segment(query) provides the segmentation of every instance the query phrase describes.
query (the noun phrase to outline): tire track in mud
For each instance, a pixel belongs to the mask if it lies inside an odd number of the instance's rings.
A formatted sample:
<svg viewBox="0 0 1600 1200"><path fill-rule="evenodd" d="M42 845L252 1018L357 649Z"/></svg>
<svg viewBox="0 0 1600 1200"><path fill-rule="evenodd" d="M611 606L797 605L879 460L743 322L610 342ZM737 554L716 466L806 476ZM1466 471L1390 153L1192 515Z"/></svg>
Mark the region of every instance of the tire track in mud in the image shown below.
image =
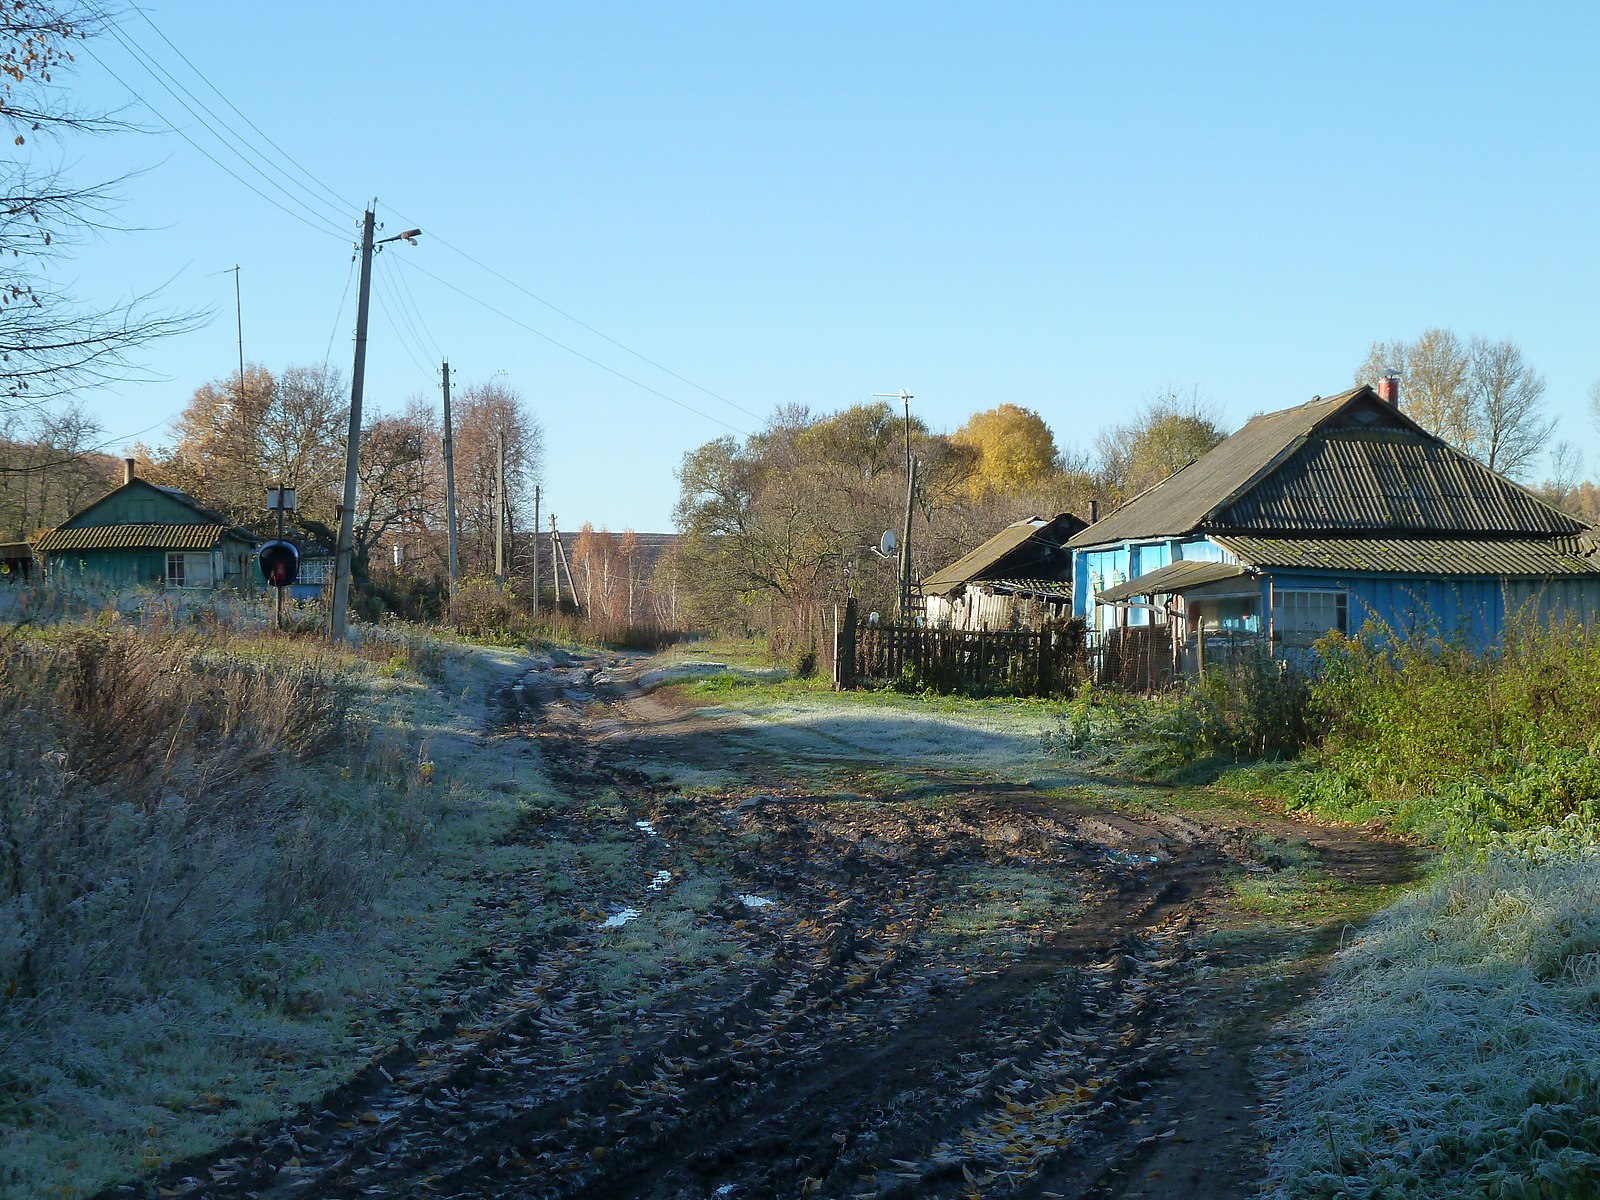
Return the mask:
<svg viewBox="0 0 1600 1200"><path fill-rule="evenodd" d="M639 1013L586 969L611 932L594 925L519 945L511 959L466 964L483 976L470 1005L294 1117L136 1187L108 1193L219 1197L728 1197L1133 1196L1139 1165L1172 1143L1155 1129L1177 1119L1154 1092L1187 1069L1181 1062L1229 1003L1196 983L1196 934L1236 847L1195 821L1048 803L1028 790L949 780L940 804L896 805L892 796L820 797L783 778L782 762L756 763L751 794L687 800L632 766L657 760L725 762L733 744L714 726L678 723L667 735L629 715L629 691L590 657L523 674L501 688L499 734L530 737L572 809L520 831L535 838L552 822L578 823L576 798L605 791L638 829L637 877L716 878L716 898L696 919L739 953L721 969L663 981L657 1006ZM946 926L964 870L1023 869L1059 880L1075 897L1069 913L996 942L953 939ZM573 902L610 911L622 900L645 907L660 895L610 896L573 861ZM744 769L751 769L750 731L738 735ZM1246 1194L1223 1180L1207 1196ZM772 903L748 909L749 893Z"/></svg>

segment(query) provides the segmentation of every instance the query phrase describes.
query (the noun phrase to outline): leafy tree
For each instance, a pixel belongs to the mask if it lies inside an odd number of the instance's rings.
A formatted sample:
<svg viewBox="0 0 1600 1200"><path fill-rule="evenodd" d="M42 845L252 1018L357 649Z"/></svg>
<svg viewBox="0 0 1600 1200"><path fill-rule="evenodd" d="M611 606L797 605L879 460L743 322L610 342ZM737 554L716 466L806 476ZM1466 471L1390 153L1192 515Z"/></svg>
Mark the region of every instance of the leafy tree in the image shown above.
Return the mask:
<svg viewBox="0 0 1600 1200"><path fill-rule="evenodd" d="M297 489L298 521L328 528L336 524L336 508L342 497L348 397L338 371L322 367L289 367L279 376L258 365L249 365L243 375L206 383L198 388L176 422L176 440L169 451L152 454L155 479L184 490L241 525L261 526L265 489L279 483Z"/></svg>
<svg viewBox="0 0 1600 1200"><path fill-rule="evenodd" d="M1170 391L1146 402L1131 421L1103 430L1096 440L1097 472L1105 498L1114 503L1122 503L1208 452L1227 435L1213 411L1193 392L1186 396Z"/></svg>
<svg viewBox="0 0 1600 1200"><path fill-rule="evenodd" d="M1042 483L1056 471L1058 454L1052 432L1037 412L1013 404L1006 403L976 413L952 435L953 444L971 449L976 460L967 487L974 495L1015 491Z"/></svg>

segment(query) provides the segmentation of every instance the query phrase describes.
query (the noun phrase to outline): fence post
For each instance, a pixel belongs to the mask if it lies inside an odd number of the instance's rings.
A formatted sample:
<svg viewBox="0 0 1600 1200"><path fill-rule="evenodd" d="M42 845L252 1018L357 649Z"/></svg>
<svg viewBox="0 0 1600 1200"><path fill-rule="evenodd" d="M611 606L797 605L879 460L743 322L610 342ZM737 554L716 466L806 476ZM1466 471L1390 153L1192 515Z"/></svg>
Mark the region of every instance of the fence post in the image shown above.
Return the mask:
<svg viewBox="0 0 1600 1200"><path fill-rule="evenodd" d="M842 622L839 616L839 609L835 605L835 648L834 681L835 690L852 690L856 685L856 600L851 596L844 605Z"/></svg>

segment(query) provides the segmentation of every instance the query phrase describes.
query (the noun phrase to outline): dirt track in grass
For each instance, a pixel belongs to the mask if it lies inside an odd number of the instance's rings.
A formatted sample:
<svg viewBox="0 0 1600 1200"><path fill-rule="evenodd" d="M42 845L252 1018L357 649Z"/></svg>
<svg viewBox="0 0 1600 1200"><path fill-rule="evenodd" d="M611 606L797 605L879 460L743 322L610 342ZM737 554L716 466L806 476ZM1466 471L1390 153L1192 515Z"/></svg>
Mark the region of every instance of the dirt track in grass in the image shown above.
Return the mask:
<svg viewBox="0 0 1600 1200"><path fill-rule="evenodd" d="M1150 803L1106 802L1140 787L1092 780L1045 793L993 763L885 762L828 733L697 712L672 694L640 689L635 665L613 658L564 656L505 679L486 740L535 753L568 803L534 812L514 836L573 845L558 892L577 917L559 931L500 943L461 965L472 1003L293 1118L117 1194L314 1197L1228 1197L1251 1196L1262 1171L1253 1052L1269 1027L1313 981L1330 933L1315 921L1262 921L1241 909L1237 879L1272 876L1281 844L1335 885L1394 884L1417 869L1409 849L1353 831L1308 826L1148 788ZM553 881L508 875L487 903L512 913Z"/></svg>

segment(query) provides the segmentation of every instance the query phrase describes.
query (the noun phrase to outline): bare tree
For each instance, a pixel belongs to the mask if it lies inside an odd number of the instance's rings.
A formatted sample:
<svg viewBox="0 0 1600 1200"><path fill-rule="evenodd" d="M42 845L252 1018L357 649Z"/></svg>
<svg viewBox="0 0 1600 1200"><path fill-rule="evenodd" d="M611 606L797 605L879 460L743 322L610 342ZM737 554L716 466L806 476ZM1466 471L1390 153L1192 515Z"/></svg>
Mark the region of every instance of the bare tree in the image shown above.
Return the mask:
<svg viewBox="0 0 1600 1200"><path fill-rule="evenodd" d="M1556 425L1544 415L1545 379L1527 363L1519 347L1509 340L1492 341L1477 336L1464 343L1452 330L1434 328L1410 342L1375 343L1356 375L1357 383L1371 383L1393 370L1402 376L1401 402L1405 412L1417 423L1475 457L1494 470L1517 477L1525 477Z"/></svg>
<svg viewBox="0 0 1600 1200"><path fill-rule="evenodd" d="M1470 383L1473 364L1472 350L1452 331L1433 327L1409 342L1374 343L1356 376L1356 383L1373 385L1386 374L1397 373L1402 379L1401 402L1405 413L1424 428L1462 448L1468 448L1476 438Z"/></svg>
<svg viewBox="0 0 1600 1200"><path fill-rule="evenodd" d="M0 160L0 298L0 404L6 408L44 404L74 390L119 379L130 369L130 352L151 341L197 325L194 315L155 312L149 294L106 307L86 306L48 283L46 265L66 255L72 246L108 228L116 181L85 186L72 184L58 160L60 145L69 135L101 133L128 127L105 116L80 112L67 105L61 86L73 63L72 46L99 30L107 18L95 0L5 0L0 10L0 129L8 131L15 152Z"/></svg>
<svg viewBox="0 0 1600 1200"><path fill-rule="evenodd" d="M1490 469L1522 478L1552 434L1556 423L1544 416L1545 379L1527 363L1519 347L1509 340L1493 341L1475 337L1470 345L1472 365L1469 388L1474 427L1473 451Z"/></svg>

